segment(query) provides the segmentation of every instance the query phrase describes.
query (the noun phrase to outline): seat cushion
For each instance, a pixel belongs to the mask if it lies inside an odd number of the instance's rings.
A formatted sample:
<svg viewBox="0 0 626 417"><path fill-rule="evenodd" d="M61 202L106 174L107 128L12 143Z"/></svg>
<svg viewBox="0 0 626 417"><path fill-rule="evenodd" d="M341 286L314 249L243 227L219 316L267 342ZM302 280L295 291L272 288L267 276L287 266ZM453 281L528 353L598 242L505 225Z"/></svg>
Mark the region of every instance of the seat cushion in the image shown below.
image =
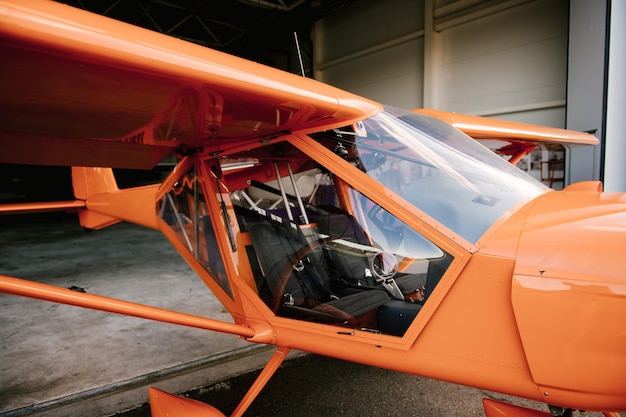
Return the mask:
<svg viewBox="0 0 626 417"><path fill-rule="evenodd" d="M366 290L333 300L319 305L312 309L317 313L322 313L331 317L341 318L343 321L352 319L375 309L386 303L390 298L386 292L381 290Z"/></svg>
<svg viewBox="0 0 626 417"><path fill-rule="evenodd" d="M410 294L415 292L419 289L424 287L427 280L427 276L426 272L421 274L411 274L394 277L399 288L403 294Z"/></svg>

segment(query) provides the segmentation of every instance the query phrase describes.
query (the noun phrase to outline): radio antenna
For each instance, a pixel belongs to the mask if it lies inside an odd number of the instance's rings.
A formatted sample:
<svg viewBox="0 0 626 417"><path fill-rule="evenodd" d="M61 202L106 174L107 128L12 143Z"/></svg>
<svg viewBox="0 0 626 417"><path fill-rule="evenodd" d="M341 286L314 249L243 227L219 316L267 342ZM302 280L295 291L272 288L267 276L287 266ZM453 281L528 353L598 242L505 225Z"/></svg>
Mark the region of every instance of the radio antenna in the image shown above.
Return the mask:
<svg viewBox="0 0 626 417"><path fill-rule="evenodd" d="M298 55L299 62L301 71L303 77L306 77L305 71L304 69L303 62L302 58L301 51L298 39L297 32L294 31L294 36L296 48Z"/></svg>

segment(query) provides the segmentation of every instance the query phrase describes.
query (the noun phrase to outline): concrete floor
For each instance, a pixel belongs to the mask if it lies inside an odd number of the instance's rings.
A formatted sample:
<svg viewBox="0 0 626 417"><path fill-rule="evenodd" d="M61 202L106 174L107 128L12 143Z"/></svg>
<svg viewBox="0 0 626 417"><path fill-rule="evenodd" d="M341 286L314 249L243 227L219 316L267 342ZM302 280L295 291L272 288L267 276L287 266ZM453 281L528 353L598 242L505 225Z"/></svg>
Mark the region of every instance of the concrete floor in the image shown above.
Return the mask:
<svg viewBox="0 0 626 417"><path fill-rule="evenodd" d="M234 336L19 297L0 293L0 416L65 415L106 416L135 406L147 400L147 386L158 382L160 388L175 392L200 386L262 366L271 353L266 347L253 345ZM231 322L231 317L160 232L125 223L118 224L103 230L87 233L79 226L76 215L0 218L0 274L66 287L77 286L88 292ZM80 414L81 404L88 406L89 413Z"/></svg>

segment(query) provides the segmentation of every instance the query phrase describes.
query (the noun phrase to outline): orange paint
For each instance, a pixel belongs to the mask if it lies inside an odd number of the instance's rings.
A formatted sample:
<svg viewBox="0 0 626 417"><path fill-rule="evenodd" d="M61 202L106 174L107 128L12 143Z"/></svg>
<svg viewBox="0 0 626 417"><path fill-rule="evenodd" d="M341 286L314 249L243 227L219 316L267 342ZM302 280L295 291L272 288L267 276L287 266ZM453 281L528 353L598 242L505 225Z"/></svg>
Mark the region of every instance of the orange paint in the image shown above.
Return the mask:
<svg viewBox="0 0 626 417"><path fill-rule="evenodd" d="M510 141L507 152L517 159L538 142L595 144L598 140L584 133L428 110L402 112L300 76L289 74L53 2L0 1L0 50L8 58L0 74L8 87L2 93L3 122L0 126L0 162L74 165L73 180L77 201L0 209L78 209L82 226L97 229L124 220L161 230L233 317L234 323L220 322L0 276L2 292L236 334L252 342L278 345L278 350L258 384L242 403L242 413L290 349L296 349L472 386L570 408L613 412L626 410L626 333L621 318L626 316L626 271L620 254L626 245L626 195L602 192L599 182L575 184L558 193L536 183L444 122L419 115L426 112L476 137ZM163 184L119 190L109 167L151 168L168 154L181 160ZM182 415L196 409L203 415L222 415L216 409L154 390L150 392L160 415ZM486 401L487 416L538 416L546 413Z"/></svg>

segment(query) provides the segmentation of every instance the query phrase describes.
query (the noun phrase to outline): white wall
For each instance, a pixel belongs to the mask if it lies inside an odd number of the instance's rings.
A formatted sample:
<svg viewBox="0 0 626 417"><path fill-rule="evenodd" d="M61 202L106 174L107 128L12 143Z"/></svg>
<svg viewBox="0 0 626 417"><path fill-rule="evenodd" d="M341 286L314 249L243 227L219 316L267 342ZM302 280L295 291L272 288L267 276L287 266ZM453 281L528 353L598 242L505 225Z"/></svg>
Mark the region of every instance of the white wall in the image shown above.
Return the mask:
<svg viewBox="0 0 626 417"><path fill-rule="evenodd" d="M406 108L422 107L423 55L423 2L402 0L381 1L375 0L362 0L317 23L314 29L314 54L315 78L325 82L384 103Z"/></svg>
<svg viewBox="0 0 626 417"><path fill-rule="evenodd" d="M403 0L382 1L360 0L339 13L317 23L314 30L316 78L342 88L382 102L408 108L426 106L472 114L495 116L505 115L508 119L530 121L540 120L542 124L564 127L567 72L568 0L505 1L491 8L478 1L423 0L419 1Z"/></svg>
<svg viewBox="0 0 626 417"><path fill-rule="evenodd" d="M550 125L564 126L567 62L567 0L551 0L514 4L509 8L472 20L462 21L458 24L440 31L441 63L437 94L439 108L464 113L484 115L505 115L519 113L548 111L552 117L546 120Z"/></svg>

